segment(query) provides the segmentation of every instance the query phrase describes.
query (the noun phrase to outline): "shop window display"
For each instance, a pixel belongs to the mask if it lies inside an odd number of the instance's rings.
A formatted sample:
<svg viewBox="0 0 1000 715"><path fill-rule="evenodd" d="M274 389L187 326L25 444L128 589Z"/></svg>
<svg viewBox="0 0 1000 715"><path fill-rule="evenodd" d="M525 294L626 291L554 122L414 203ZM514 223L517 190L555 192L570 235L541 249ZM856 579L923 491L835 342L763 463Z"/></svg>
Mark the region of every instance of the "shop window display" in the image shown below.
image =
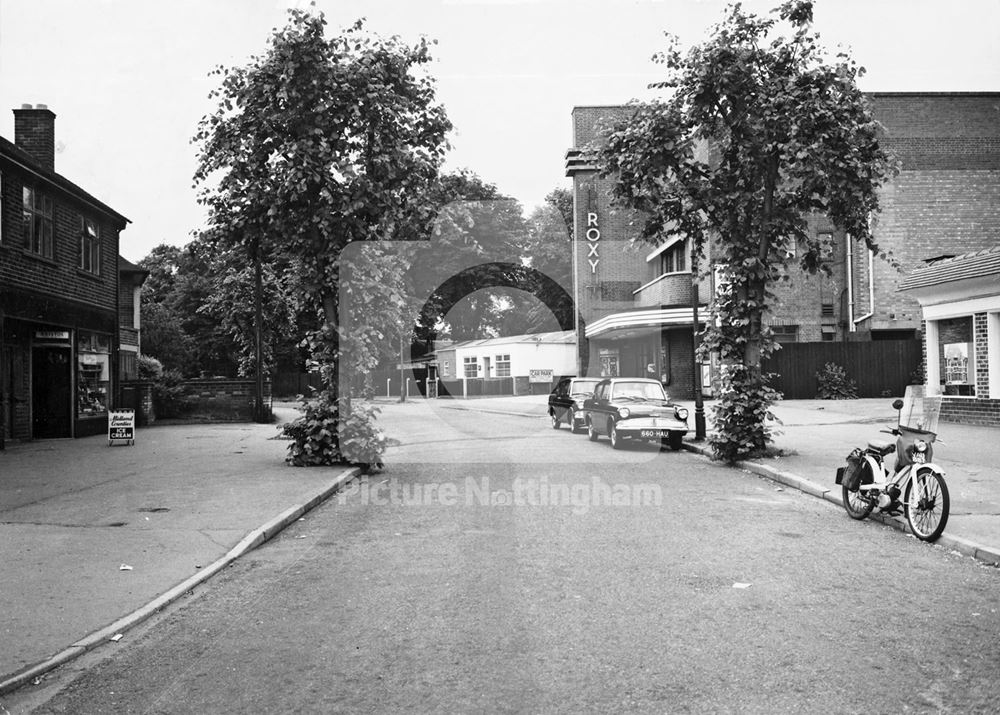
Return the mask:
<svg viewBox="0 0 1000 715"><path fill-rule="evenodd" d="M78 339L77 360L77 416L81 418L106 416L108 409L108 402L110 367L110 337L105 335L81 332Z"/></svg>

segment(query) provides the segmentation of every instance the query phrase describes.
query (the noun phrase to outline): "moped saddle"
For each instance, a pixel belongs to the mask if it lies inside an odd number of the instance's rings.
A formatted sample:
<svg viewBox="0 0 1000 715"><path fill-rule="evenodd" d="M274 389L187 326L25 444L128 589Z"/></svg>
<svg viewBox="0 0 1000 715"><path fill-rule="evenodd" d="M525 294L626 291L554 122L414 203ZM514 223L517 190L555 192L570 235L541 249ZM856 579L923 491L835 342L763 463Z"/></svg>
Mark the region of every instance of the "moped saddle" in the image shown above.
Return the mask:
<svg viewBox="0 0 1000 715"><path fill-rule="evenodd" d="M884 456L895 451L895 445L891 443L881 440L870 440L867 445L868 450L881 456Z"/></svg>

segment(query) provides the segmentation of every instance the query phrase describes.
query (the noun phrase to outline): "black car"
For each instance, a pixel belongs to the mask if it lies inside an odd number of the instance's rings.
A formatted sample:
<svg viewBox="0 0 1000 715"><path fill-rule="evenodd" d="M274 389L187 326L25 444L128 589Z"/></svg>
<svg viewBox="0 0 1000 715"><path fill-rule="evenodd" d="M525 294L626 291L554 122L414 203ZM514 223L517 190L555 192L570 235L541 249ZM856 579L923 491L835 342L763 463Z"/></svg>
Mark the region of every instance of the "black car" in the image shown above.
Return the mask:
<svg viewBox="0 0 1000 715"><path fill-rule="evenodd" d="M585 426L583 407L585 399L591 395L600 378L567 377L560 380L549 396L548 403L548 413L551 417L553 429L559 429L561 423L567 424L574 433Z"/></svg>
<svg viewBox="0 0 1000 715"><path fill-rule="evenodd" d="M652 379L636 378L605 378L596 385L594 394L584 402L585 420L590 440L597 441L601 435L608 435L612 448L621 449L624 440L665 441L674 451L681 448L683 435L688 431L686 408L671 403L660 382Z"/></svg>

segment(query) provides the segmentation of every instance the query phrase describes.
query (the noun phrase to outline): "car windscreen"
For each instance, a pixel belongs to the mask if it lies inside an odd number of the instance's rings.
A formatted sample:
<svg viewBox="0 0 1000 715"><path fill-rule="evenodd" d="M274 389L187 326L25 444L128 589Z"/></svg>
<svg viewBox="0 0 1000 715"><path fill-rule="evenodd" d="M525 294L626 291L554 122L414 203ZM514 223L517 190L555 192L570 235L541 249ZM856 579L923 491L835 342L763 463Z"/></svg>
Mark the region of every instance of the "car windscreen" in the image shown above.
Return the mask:
<svg viewBox="0 0 1000 715"><path fill-rule="evenodd" d="M570 394L592 393L600 380L576 380L571 383L569 390Z"/></svg>
<svg viewBox="0 0 1000 715"><path fill-rule="evenodd" d="M610 399L620 399L635 398L640 399L663 400L666 398L663 388L660 384L653 382L616 382L613 387Z"/></svg>

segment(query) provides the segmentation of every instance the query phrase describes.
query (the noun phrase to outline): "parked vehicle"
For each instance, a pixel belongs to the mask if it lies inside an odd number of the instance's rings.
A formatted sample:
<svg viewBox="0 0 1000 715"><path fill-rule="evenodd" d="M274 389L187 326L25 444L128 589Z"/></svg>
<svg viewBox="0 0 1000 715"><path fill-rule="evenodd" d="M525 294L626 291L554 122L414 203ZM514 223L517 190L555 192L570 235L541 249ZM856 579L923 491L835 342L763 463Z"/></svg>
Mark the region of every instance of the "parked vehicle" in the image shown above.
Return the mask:
<svg viewBox="0 0 1000 715"><path fill-rule="evenodd" d="M574 434L585 427L583 407L585 399L591 395L600 378L567 377L560 380L549 396L548 403L548 412L551 418L553 429L559 429L561 423L566 423Z"/></svg>
<svg viewBox="0 0 1000 715"><path fill-rule="evenodd" d="M877 507L882 513L897 514L901 508L911 531L918 539L930 542L936 540L944 530L949 516L950 498L942 469L932 461L941 397L925 397L922 387L909 387L905 400L894 400L893 407L899 412L896 428L879 430L897 436L896 444L881 440L871 440L864 449L855 449L848 457L846 466L838 468L835 482L842 487L843 504L850 518L863 520ZM893 452L896 456L895 468L891 471L885 462Z"/></svg>
<svg viewBox="0 0 1000 715"><path fill-rule="evenodd" d="M590 440L597 441L601 435L608 435L612 448L620 450L625 440L636 440L665 442L674 450L681 449L683 436L688 430L687 420L688 409L671 403L660 381L644 378L605 378L597 384L593 395L584 402L585 419Z"/></svg>

